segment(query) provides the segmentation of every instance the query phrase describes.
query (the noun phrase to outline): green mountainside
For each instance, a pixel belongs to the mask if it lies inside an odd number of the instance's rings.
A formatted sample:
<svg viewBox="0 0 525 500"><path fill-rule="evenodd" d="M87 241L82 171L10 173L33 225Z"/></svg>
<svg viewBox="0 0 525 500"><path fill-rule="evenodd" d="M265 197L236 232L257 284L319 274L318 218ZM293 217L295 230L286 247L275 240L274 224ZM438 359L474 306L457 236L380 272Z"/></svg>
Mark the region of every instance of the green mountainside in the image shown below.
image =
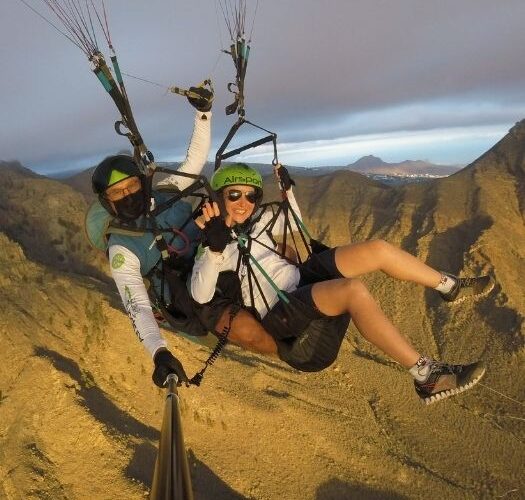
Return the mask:
<svg viewBox="0 0 525 500"><path fill-rule="evenodd" d="M409 375L363 340L352 325L335 366L318 374L301 374L274 360L253 355L231 346L207 373L201 388L180 389L184 428L197 499L328 499L521 498L525 487L522 470L525 459L523 412L524 389L525 287L525 121L475 162L452 176L422 184L388 187L349 171L324 176L297 178L296 193L310 232L331 245L382 238L405 248L435 267L463 275L490 271L498 283L493 293L478 302L452 306L440 302L435 292L377 274L364 279L391 319L419 350L451 362L468 362L482 357L489 368L483 384L463 395L429 407L419 405ZM108 276L104 256L90 248L82 233L86 198L71 187L4 164L0 170L0 340L0 498L93 499L143 499L150 484L163 408L163 394L150 381L151 361L136 338ZM166 332L167 340L191 374L200 369L209 351ZM270 186L265 194L277 200L279 194Z"/></svg>

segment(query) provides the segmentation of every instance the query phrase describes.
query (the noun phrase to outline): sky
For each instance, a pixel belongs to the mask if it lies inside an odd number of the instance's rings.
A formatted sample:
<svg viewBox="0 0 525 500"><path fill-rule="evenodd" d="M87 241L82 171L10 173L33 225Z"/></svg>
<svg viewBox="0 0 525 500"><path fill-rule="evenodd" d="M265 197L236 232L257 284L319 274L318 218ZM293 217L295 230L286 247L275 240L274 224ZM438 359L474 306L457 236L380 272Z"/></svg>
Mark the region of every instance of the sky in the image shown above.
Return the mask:
<svg viewBox="0 0 525 500"><path fill-rule="evenodd" d="M246 116L251 121L278 134L280 161L295 166L347 165L370 153L390 162L422 159L441 164L469 164L505 135L515 122L525 118L525 66L523 62L525 5L524 0L442 0L438 2L419 0L260 0L248 0L247 24L252 34L251 53L246 76ZM113 102L93 74L85 54L18 0L0 1L0 59L3 69L0 79L0 160L16 160L41 173L87 168L98 163L104 156L129 148L128 140L114 133L113 123L120 118ZM125 76L128 93L143 139L158 161L175 161L184 158L193 125L193 110L184 97L166 92L170 85L187 87L211 76L215 87L211 160L235 118L224 114L224 107L233 100L226 87L235 76L232 58L220 50L228 47L230 38L217 0L105 0L111 35L123 73L146 79L156 85ZM237 159L269 163L273 157L268 147L259 147ZM257 130L245 124L233 143L234 147L259 137ZM56 23L42 0L25 0ZM108 56L107 47L99 37L100 49Z"/></svg>

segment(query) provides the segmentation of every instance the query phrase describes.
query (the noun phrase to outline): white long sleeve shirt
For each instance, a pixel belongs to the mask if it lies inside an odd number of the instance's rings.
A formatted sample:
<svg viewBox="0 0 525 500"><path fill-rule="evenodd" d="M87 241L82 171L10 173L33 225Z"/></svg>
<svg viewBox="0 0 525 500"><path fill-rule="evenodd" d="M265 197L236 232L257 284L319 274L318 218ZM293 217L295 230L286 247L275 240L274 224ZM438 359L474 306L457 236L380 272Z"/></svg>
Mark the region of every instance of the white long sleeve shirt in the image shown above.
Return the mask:
<svg viewBox="0 0 525 500"><path fill-rule="evenodd" d="M279 289L290 292L296 289L300 279L299 268L282 258L275 252L265 247L276 248L275 244L264 229L273 217L273 213L264 213L260 219L253 227L250 233L252 239L250 252L264 270L272 279ZM200 303L208 303L214 295L219 272L236 269L239 257L238 242L235 240L227 245L224 251L220 254L213 252L207 247L203 248L195 262L192 273L191 282L191 292L194 299ZM258 287L254 284L252 288L254 297L254 306L262 319L278 300L277 292L253 263L251 266L260 285L263 293L259 292ZM245 267L242 263L239 272L244 305L251 306L249 283ZM284 235L285 220L281 212L272 230L272 236ZM291 208L298 216L302 220L301 214L291 188L287 193ZM266 298L269 308L265 305L262 295ZM293 229L296 223L292 222Z"/></svg>
<svg viewBox="0 0 525 500"><path fill-rule="evenodd" d="M162 337L153 313L143 278L140 258L123 244L111 244L110 236L108 252L111 272L126 310L131 320L135 332L153 358L158 349L166 347L167 343ZM200 175L209 154L211 139L211 112L197 112L192 136L185 160L177 171ZM182 190L191 185L192 179L180 177L173 174L158 184L162 186L175 186ZM152 244L144 251L158 252L152 237ZM132 235L127 238L134 238Z"/></svg>

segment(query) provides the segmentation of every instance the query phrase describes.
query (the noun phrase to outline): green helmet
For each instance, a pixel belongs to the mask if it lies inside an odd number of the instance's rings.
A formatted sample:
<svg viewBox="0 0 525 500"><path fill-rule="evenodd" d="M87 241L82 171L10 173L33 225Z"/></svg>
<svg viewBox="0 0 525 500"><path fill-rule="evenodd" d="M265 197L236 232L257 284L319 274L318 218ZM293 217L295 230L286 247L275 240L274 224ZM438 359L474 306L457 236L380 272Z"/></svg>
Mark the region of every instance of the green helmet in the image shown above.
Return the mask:
<svg viewBox="0 0 525 500"><path fill-rule="evenodd" d="M211 187L214 191L218 191L227 186L234 185L245 185L252 186L259 190L262 194L262 176L258 171L243 163L234 163L220 167L213 175L210 182Z"/></svg>

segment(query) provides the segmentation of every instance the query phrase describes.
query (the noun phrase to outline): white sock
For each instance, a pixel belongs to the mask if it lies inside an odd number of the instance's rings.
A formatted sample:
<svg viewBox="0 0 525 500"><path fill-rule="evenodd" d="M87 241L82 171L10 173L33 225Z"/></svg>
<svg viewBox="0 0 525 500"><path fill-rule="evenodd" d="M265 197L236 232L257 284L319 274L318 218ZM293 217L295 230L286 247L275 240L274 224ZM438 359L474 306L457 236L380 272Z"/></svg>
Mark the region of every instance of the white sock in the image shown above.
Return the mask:
<svg viewBox="0 0 525 500"><path fill-rule="evenodd" d="M415 365L408 370L411 375L419 382L424 382L427 378L429 374L430 370L431 364L432 359L426 356L421 356L418 360Z"/></svg>
<svg viewBox="0 0 525 500"><path fill-rule="evenodd" d="M443 273L441 273L441 278L440 283L434 289L438 291L446 294L446 293L450 292L456 283L456 280L450 276Z"/></svg>

